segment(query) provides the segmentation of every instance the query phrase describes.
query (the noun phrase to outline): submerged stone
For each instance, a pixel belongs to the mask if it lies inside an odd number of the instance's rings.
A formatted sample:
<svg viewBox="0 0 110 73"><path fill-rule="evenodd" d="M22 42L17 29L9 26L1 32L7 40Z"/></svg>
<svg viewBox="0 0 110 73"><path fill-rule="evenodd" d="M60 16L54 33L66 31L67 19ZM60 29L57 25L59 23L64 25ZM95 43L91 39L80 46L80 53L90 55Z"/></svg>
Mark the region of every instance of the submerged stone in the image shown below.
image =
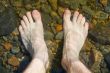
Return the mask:
<svg viewBox="0 0 110 73"><path fill-rule="evenodd" d="M18 47L13 47L11 50L12 53L15 54L19 53L20 52L20 48Z"/></svg>
<svg viewBox="0 0 110 73"><path fill-rule="evenodd" d="M58 0L58 4L66 8L77 9L78 9L79 5L79 1L77 0Z"/></svg>
<svg viewBox="0 0 110 73"><path fill-rule="evenodd" d="M82 12L83 11L88 14L92 16L96 13L92 10L92 9L87 6L83 6L82 8Z"/></svg>
<svg viewBox="0 0 110 73"><path fill-rule="evenodd" d="M8 59L8 64L12 65L13 66L19 66L20 62L19 62L18 58L17 58L14 56L12 56L12 57Z"/></svg>
<svg viewBox="0 0 110 73"><path fill-rule="evenodd" d="M52 9L56 11L57 9L57 0L48 0L48 1L50 4L52 8Z"/></svg>
<svg viewBox="0 0 110 73"><path fill-rule="evenodd" d="M100 2L103 6L107 6L108 0L99 0Z"/></svg>
<svg viewBox="0 0 110 73"><path fill-rule="evenodd" d="M49 31L45 31L44 36L46 41L47 40L52 40L54 38L54 34L53 33Z"/></svg>
<svg viewBox="0 0 110 73"><path fill-rule="evenodd" d="M62 31L58 33L57 34L55 37L56 40L62 40L63 38L63 31Z"/></svg>
<svg viewBox="0 0 110 73"><path fill-rule="evenodd" d="M105 12L106 12L110 13L110 5L109 5L105 7Z"/></svg>
<svg viewBox="0 0 110 73"><path fill-rule="evenodd" d="M110 71L110 53L109 53L104 56L106 64L107 64L107 66L109 69Z"/></svg>
<svg viewBox="0 0 110 73"><path fill-rule="evenodd" d="M109 25L104 26L96 24L98 25L93 29L89 31L89 36L92 40L101 44L110 45L110 29Z"/></svg>
<svg viewBox="0 0 110 73"><path fill-rule="evenodd" d="M100 19L107 19L108 18L108 14L102 11L99 11L95 13L94 17Z"/></svg>
<svg viewBox="0 0 110 73"><path fill-rule="evenodd" d="M0 12L0 36L7 35L9 34L16 28L17 24L17 18L15 10L11 7L7 7L4 11Z"/></svg>

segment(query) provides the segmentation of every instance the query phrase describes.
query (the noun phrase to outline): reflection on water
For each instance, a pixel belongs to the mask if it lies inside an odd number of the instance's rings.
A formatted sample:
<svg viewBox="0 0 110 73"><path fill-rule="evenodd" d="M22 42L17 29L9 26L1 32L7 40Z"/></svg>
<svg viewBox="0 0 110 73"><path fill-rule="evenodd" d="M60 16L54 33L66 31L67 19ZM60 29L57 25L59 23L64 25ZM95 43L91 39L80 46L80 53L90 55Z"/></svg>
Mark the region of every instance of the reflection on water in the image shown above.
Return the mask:
<svg viewBox="0 0 110 73"><path fill-rule="evenodd" d="M110 52L110 0L1 0L0 3L0 70L1 72L0 73L20 73L28 64L31 58L30 59L29 55L26 50L25 50L23 45L19 36L19 33L17 28L20 23L19 22L19 21L26 12L34 9L38 9L41 13L42 15L42 19L44 24L45 34L45 39L49 50L50 60L52 63L48 72L57 73L64 73L64 70L62 69L60 64L62 52L63 37L62 22L62 16L65 8L69 8L73 12L76 10L78 10L85 15L85 16L90 23L90 27L89 34L88 38L83 48L85 48L81 51L81 55L80 57L82 62L94 73L110 73L108 67L106 65L108 64L109 66L110 58L108 53ZM106 58L106 61L103 59Z"/></svg>

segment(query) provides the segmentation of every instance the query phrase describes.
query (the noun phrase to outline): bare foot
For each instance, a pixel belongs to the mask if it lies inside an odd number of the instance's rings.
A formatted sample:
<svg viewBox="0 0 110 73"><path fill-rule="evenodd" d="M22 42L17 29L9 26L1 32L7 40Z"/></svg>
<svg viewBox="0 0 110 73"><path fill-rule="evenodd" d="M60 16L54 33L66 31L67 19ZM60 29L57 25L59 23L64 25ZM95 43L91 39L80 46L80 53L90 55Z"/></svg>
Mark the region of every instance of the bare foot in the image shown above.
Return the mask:
<svg viewBox="0 0 110 73"><path fill-rule="evenodd" d="M84 18L81 13L80 15L78 11L75 11L74 16L73 14L73 18L74 19L70 20L71 14L70 10L66 9L68 10L65 10L64 17L63 16L64 24L64 42L63 53L62 64L65 69L69 68L67 67L71 65L71 62L73 62L77 60L79 60L79 53L84 43L88 33L88 24L85 20L85 16Z"/></svg>
<svg viewBox="0 0 110 73"><path fill-rule="evenodd" d="M41 17L40 13L36 10L33 10L32 15L31 12L27 12L26 16L23 16L23 20L21 20L21 26L20 24L19 29L23 43L25 46L27 50L31 55L33 58L36 58L42 61L47 68L48 60L48 54L47 47L44 40L43 23L42 25Z"/></svg>

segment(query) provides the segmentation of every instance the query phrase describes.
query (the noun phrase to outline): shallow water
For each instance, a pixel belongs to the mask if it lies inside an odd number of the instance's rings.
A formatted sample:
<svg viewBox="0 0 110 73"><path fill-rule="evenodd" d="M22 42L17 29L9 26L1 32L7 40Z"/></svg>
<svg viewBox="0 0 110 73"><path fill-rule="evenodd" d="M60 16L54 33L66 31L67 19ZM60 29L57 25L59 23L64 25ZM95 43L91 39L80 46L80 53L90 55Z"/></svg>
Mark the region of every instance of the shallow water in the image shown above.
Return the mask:
<svg viewBox="0 0 110 73"><path fill-rule="evenodd" d="M77 10L82 13L90 24L90 28L88 37L80 54L80 58L83 63L94 73L110 73L108 66L107 68L107 63L105 60L105 58L109 59L110 58L105 56L109 56L110 48L110 0L1 0L0 3L0 70L1 72L0 73L21 73L26 67L29 63L31 59L31 58L28 53L25 49L22 43L21 39L19 35L18 29L17 29L20 24L21 23L19 23L23 15L26 14L27 11L31 11L35 9L39 10L41 12L42 16L42 20L44 25L45 33L45 40L48 47L51 65L48 71L48 73L64 73L64 71L60 65L62 52L63 44L63 39L62 20L62 16L65 9L65 8L69 8L73 13L76 9Z"/></svg>

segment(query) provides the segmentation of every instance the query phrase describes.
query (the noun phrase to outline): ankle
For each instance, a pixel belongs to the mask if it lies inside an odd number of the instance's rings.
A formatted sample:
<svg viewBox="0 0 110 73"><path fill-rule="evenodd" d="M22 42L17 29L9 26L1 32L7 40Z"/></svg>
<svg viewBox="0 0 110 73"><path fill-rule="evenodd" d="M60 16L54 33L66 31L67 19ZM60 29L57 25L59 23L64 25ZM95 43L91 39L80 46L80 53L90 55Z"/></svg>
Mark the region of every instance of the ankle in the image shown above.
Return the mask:
<svg viewBox="0 0 110 73"><path fill-rule="evenodd" d="M73 63L81 61L78 59L76 59L72 60L74 59L62 58L62 64L63 68L67 71L69 71L69 70L72 66Z"/></svg>

